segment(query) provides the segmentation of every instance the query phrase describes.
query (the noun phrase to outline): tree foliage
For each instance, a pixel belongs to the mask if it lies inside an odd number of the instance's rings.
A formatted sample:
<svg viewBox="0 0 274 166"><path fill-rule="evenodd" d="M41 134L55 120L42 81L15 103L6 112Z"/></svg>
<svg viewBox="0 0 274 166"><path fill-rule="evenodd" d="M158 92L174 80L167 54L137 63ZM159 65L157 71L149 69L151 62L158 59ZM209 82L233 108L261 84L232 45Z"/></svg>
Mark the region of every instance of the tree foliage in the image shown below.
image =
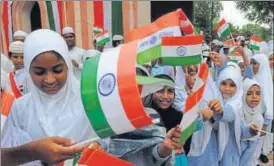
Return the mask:
<svg viewBox="0 0 274 166"><path fill-rule="evenodd" d="M271 27L273 27L273 20L274 2L272 1L236 1L236 8L237 8L243 12L245 13L246 18L259 24L263 24L261 23L267 24Z"/></svg>
<svg viewBox="0 0 274 166"><path fill-rule="evenodd" d="M264 40L269 41L267 40L273 39L273 35L271 29L272 28L267 28L259 25L257 24L247 24L245 25L240 29L240 33L245 36L248 34L252 34L261 38Z"/></svg>
<svg viewBox="0 0 274 166"><path fill-rule="evenodd" d="M217 1L213 2L201 1L195 1L193 2L194 6L194 20L193 24L198 31L203 31L203 33L205 37L206 40L211 40L218 37L215 31L215 26L219 20L220 12L222 11L223 7L221 3L222 2Z"/></svg>

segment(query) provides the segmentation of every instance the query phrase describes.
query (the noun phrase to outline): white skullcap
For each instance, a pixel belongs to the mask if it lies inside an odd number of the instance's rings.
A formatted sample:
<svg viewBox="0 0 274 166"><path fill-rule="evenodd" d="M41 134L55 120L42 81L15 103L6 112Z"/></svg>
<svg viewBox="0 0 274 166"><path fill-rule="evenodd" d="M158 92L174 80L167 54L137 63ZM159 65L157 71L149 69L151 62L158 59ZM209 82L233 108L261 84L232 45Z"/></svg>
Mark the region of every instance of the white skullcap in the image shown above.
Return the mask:
<svg viewBox="0 0 274 166"><path fill-rule="evenodd" d="M20 41L15 41L11 43L9 47L9 52L14 53L23 53L24 47L24 43Z"/></svg>
<svg viewBox="0 0 274 166"><path fill-rule="evenodd" d="M113 41L119 41L124 39L122 35L114 35L113 37Z"/></svg>
<svg viewBox="0 0 274 166"><path fill-rule="evenodd" d="M259 52L264 54L267 55L268 55L270 51L269 48L268 44L264 41L263 41L258 45L260 45L260 49Z"/></svg>
<svg viewBox="0 0 274 166"><path fill-rule="evenodd" d="M14 37L18 37L19 36L26 37L28 34L25 32L21 30L17 30L14 34L13 38Z"/></svg>
<svg viewBox="0 0 274 166"><path fill-rule="evenodd" d="M74 31L72 27L67 27L63 28L62 32L63 36L65 34L69 34L70 33L74 34Z"/></svg>

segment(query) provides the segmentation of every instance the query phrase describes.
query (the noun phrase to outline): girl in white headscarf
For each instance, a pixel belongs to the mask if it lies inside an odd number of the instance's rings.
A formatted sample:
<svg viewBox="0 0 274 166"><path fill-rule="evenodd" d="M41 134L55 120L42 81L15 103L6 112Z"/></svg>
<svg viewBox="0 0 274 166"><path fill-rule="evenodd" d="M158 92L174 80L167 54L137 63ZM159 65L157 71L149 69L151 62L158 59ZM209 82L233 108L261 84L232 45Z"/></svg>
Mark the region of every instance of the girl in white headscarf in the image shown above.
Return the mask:
<svg viewBox="0 0 274 166"><path fill-rule="evenodd" d="M254 124L260 129L262 128L264 120L262 114L260 106L261 102L262 94L260 85L255 81L250 79L246 79L245 78L243 87L244 91L243 100L243 109L242 109L244 117L244 121L246 125L250 125ZM259 142L259 137L258 135L249 139L244 139L241 141L242 155L241 153L240 164L242 166L255 166L256 164L256 159L255 154L254 152Z"/></svg>
<svg viewBox="0 0 274 166"><path fill-rule="evenodd" d="M222 95L223 103L223 110L220 112L215 112L214 119L221 122L225 122L225 125L220 126L218 132L218 151L220 163L220 166L239 166L240 162L241 149L240 142L240 138L247 138L251 137L248 127L246 127L242 121L242 116L241 112L242 106L242 82L240 69L237 64L232 63L228 63L227 67L221 71L218 77L217 84Z"/></svg>
<svg viewBox="0 0 274 166"><path fill-rule="evenodd" d="M68 56L68 48L63 38L57 33L50 30L42 29L33 32L27 36L24 46L24 64L29 79L30 93L15 101L8 117L7 121L11 121L14 126L19 127L30 135L33 140L49 136L60 136L75 140L76 141L83 141L88 139L93 136L93 131L85 114L83 106L81 101L79 83L73 75L71 61ZM8 129L9 125L4 126L4 128Z"/></svg>

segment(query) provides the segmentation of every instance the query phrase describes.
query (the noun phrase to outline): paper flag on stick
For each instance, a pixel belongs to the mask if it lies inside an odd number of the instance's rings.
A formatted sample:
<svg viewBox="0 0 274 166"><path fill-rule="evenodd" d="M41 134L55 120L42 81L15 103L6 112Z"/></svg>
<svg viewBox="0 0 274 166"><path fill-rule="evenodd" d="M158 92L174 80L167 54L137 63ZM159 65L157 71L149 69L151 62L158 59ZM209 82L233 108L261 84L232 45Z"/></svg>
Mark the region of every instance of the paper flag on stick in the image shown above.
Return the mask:
<svg viewBox="0 0 274 166"><path fill-rule="evenodd" d="M200 68L199 77L202 81L200 81L200 85L196 86L198 87L196 91L192 94L187 97L185 105L184 114L183 118L180 125L182 133L181 136L180 140L180 144L184 143L193 133L195 131L196 127L197 120L199 116L199 104L201 103L204 92L206 86L208 75L208 67L206 63L203 63Z"/></svg>
<svg viewBox="0 0 274 166"><path fill-rule="evenodd" d="M89 148L90 149L87 149L79 160L78 163L79 166L81 165L82 166L134 166L134 165L125 161L114 157L104 152Z"/></svg>
<svg viewBox="0 0 274 166"><path fill-rule="evenodd" d="M223 38L227 38L230 34L230 31L229 24L225 19L221 19L223 20L220 20L218 24L216 26L216 30L219 37L223 39Z"/></svg>
<svg viewBox="0 0 274 166"><path fill-rule="evenodd" d="M110 36L108 30L105 30L95 36L96 44L98 46L104 45L108 42L110 41Z"/></svg>
<svg viewBox="0 0 274 166"><path fill-rule="evenodd" d="M258 37L254 36L251 36L250 39L249 47L254 50L257 51L261 50L260 49L260 44L262 41L262 39Z"/></svg>
<svg viewBox="0 0 274 166"><path fill-rule="evenodd" d="M82 100L88 118L97 135L102 138L129 132L152 124L152 119L147 114L144 109L139 92L136 77L136 64L137 40L123 45L120 47L114 48L110 51L104 52L99 56L95 56L89 59L84 65L82 73L81 86Z"/></svg>
<svg viewBox="0 0 274 166"><path fill-rule="evenodd" d="M187 65L200 64L202 59L202 51L203 35L196 35L194 36L190 36L170 37L164 37L163 36L161 45L162 45L161 61L163 65L167 65L178 66Z"/></svg>
<svg viewBox="0 0 274 166"><path fill-rule="evenodd" d="M129 41L139 40L137 52L138 52L137 60L138 64L144 64L151 61L151 60L159 58L161 54L161 37L166 36L181 36L181 31L180 29L178 13L175 11L162 16L154 22L152 23L130 31L128 35Z"/></svg>
<svg viewBox="0 0 274 166"><path fill-rule="evenodd" d="M183 31L184 35L188 36L189 35L193 35L198 34L195 30L194 26L192 24L186 15L183 11L182 9L177 9L177 12L179 16L180 26L181 30Z"/></svg>

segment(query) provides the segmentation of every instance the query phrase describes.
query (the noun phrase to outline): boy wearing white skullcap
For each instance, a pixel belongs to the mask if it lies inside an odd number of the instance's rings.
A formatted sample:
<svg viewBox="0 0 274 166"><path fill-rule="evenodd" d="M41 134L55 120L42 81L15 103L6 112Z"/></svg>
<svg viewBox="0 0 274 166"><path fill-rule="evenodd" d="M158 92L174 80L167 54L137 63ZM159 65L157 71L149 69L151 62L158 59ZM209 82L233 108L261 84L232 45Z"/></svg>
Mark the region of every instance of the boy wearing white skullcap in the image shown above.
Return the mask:
<svg viewBox="0 0 274 166"><path fill-rule="evenodd" d="M80 48L76 46L76 41L74 29L71 27L64 27L62 31L62 35L66 42L69 49L69 56L73 65L73 72L76 78L80 81L82 68L83 67L84 59L84 49Z"/></svg>
<svg viewBox="0 0 274 166"><path fill-rule="evenodd" d="M114 35L112 41L113 47L115 47L119 46L119 45L124 43L124 39L122 35Z"/></svg>
<svg viewBox="0 0 274 166"><path fill-rule="evenodd" d="M25 92L24 90L26 83L26 75L24 67L23 54L24 43L20 41L15 41L11 43L9 47L9 58L13 64L14 66L14 70L8 73L9 82L9 86L6 90L11 93L17 98L21 97L24 93Z"/></svg>
<svg viewBox="0 0 274 166"><path fill-rule="evenodd" d="M18 30L14 33L13 40L16 41L20 41L24 42L25 39L28 34L24 31L20 30Z"/></svg>

